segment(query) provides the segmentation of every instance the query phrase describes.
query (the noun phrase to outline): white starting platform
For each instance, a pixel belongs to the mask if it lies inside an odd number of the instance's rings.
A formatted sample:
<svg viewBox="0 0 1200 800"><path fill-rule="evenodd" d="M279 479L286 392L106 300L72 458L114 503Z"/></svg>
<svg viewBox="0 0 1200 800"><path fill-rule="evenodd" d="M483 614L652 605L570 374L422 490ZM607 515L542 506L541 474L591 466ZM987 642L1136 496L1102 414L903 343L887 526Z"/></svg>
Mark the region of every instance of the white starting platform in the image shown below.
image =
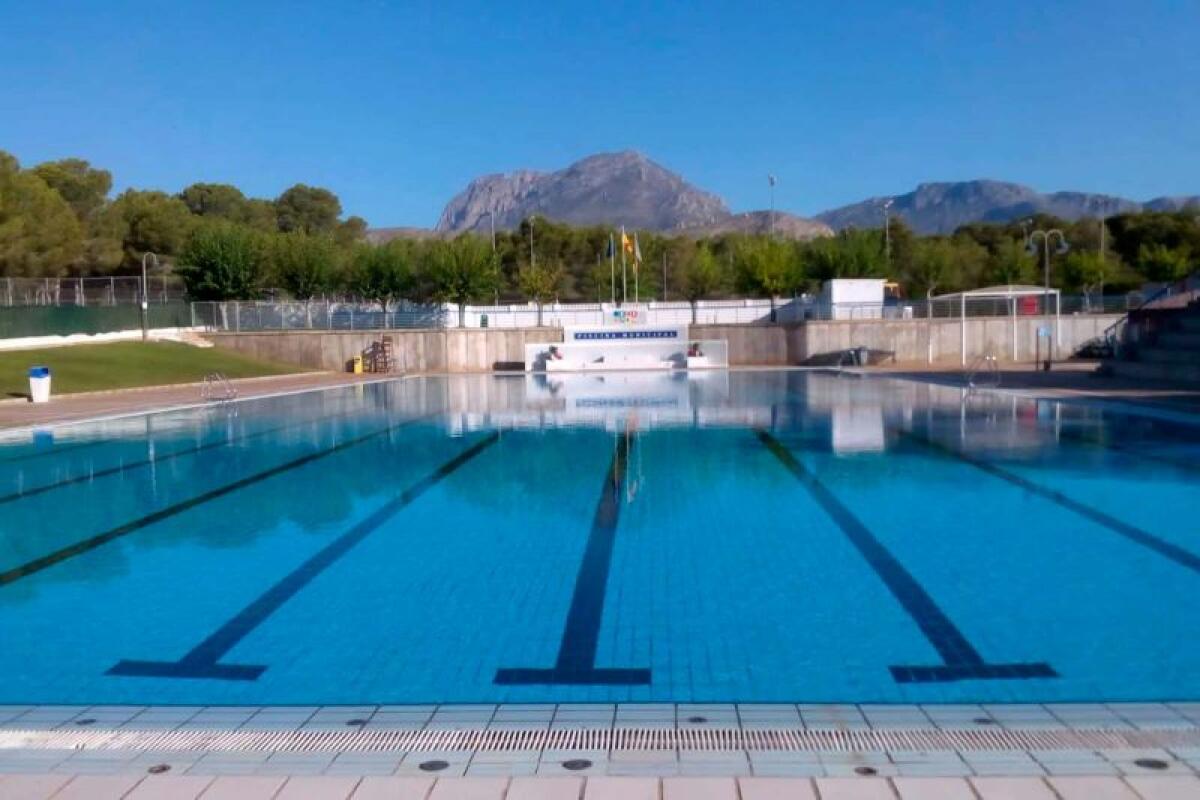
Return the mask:
<svg viewBox="0 0 1200 800"><path fill-rule="evenodd" d="M626 370L660 370L722 368L728 366L728 346L724 340L696 340L688 338L688 325L650 325L625 323L602 326L565 327L563 343L526 344L525 349L525 370L531 372Z"/></svg>

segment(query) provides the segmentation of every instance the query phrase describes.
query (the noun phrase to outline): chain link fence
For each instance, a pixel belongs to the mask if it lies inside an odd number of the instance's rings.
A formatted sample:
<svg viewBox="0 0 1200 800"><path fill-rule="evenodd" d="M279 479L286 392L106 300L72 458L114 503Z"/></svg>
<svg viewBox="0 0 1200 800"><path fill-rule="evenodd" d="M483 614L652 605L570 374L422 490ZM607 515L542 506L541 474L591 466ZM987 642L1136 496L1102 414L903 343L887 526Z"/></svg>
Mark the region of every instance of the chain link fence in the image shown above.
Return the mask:
<svg viewBox="0 0 1200 800"><path fill-rule="evenodd" d="M372 330L418 328L511 328L585 326L632 323L659 324L759 324L820 321L956 319L960 317L996 317L1125 313L1128 301L1124 296L1063 296L1056 310L1056 294L1008 298L950 298L911 302L821 304L810 297L771 301L763 299L625 304L546 304L539 310L535 304L467 306L405 303L384 310L379 304L329 301L295 302L197 302L191 304L191 325L212 331L235 332L294 330Z"/></svg>
<svg viewBox="0 0 1200 800"><path fill-rule="evenodd" d="M142 296L141 276L49 278L0 278L0 305L5 307L58 306L88 307L139 304ZM178 303L185 300L184 284L178 277L162 275L148 277L146 296L150 304Z"/></svg>

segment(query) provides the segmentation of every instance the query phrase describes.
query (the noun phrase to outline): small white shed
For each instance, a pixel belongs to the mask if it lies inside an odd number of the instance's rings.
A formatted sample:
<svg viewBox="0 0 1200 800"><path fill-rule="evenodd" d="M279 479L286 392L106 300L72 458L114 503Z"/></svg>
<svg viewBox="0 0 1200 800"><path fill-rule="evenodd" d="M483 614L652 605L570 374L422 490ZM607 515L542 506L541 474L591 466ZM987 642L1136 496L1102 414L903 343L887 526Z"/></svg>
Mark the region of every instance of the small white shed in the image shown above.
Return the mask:
<svg viewBox="0 0 1200 800"><path fill-rule="evenodd" d="M830 318L835 320L844 319L877 319L883 317L885 279L859 278L851 279L839 278L829 280L823 283L820 295L820 305L829 309Z"/></svg>

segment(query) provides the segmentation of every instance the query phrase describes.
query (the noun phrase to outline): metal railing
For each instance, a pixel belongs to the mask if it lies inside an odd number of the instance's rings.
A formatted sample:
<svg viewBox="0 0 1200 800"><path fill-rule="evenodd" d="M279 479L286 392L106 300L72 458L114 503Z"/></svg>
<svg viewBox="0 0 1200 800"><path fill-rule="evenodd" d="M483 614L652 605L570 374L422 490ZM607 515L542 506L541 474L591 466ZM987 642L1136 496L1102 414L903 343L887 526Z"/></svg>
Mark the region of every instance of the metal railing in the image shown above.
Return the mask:
<svg viewBox="0 0 1200 800"><path fill-rule="evenodd" d="M958 319L962 317L1016 317L1055 314L1054 296L1046 308L1043 295L1012 299L968 298L964 305L959 299L907 302L822 304L809 297L774 301L759 299L688 302L655 302L617 306L606 304L544 304L540 312L535 304L503 305L470 305L401 303L385 309L377 303L316 301L306 302L196 302L191 304L191 325L214 331L233 332L296 330L379 330L417 328L530 328L540 324L545 327L592 326L633 322L666 325L697 324L701 325L791 323L806 321L825 321ZM1124 296L1104 297L1063 296L1060 315L1124 313L1127 301Z"/></svg>

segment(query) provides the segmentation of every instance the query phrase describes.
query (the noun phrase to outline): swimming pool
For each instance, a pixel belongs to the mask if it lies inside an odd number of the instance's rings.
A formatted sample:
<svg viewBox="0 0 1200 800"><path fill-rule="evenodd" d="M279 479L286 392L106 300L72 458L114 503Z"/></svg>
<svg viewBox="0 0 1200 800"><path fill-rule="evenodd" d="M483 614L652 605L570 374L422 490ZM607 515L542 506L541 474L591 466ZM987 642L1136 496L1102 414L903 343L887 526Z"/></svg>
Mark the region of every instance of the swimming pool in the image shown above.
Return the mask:
<svg viewBox="0 0 1200 800"><path fill-rule="evenodd" d="M1173 420L926 384L816 372L767 370L681 374L425 377L8 434L0 445L0 703L287 704L509 702L1006 702L1200 699L1200 643L1194 633L1200 574L1200 427Z"/></svg>

